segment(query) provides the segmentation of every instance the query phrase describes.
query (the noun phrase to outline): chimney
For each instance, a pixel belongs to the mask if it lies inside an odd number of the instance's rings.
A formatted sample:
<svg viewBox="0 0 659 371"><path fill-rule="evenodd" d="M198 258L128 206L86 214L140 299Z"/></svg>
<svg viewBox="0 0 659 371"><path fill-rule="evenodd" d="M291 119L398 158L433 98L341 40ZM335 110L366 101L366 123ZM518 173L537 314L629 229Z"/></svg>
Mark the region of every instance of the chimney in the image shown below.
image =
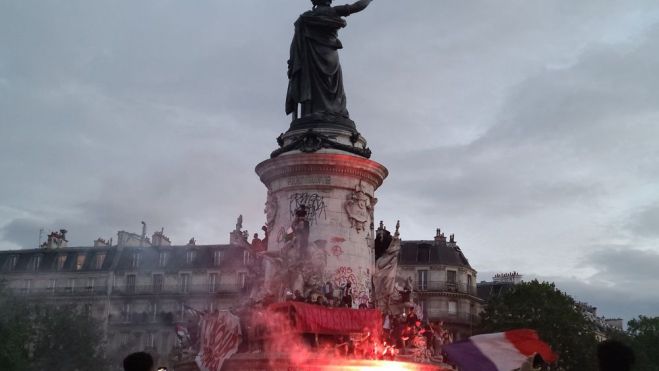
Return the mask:
<svg viewBox="0 0 659 371"><path fill-rule="evenodd" d="M155 232L152 236L152 246L171 246L171 242L169 238L168 237L164 235L164 228L163 228L159 231Z"/></svg>
<svg viewBox="0 0 659 371"><path fill-rule="evenodd" d="M436 234L434 238L435 241L444 241L446 240L444 234L442 233L440 228L437 228L436 230Z"/></svg>
<svg viewBox="0 0 659 371"><path fill-rule="evenodd" d="M146 235L146 223L143 221L141 221L142 227L142 232L139 247L143 247Z"/></svg>

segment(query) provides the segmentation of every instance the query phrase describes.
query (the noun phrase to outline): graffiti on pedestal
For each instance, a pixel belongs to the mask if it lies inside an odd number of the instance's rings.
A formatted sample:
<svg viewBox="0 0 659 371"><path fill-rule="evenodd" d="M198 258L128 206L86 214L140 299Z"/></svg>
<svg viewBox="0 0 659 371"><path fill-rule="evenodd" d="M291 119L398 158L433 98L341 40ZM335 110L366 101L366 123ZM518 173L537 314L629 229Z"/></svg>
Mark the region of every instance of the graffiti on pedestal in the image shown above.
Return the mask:
<svg viewBox="0 0 659 371"><path fill-rule="evenodd" d="M330 250L333 256L335 256L338 260L342 254L343 255L344 252L342 246L341 246L343 242L346 242L344 238L339 236L335 236L330 239L330 241L332 244Z"/></svg>
<svg viewBox="0 0 659 371"><path fill-rule="evenodd" d="M345 288L349 282L351 286L351 294L356 304L368 304L370 296L370 270L360 267L356 270L348 266L339 266L336 270L329 281L336 287Z"/></svg>
<svg viewBox="0 0 659 371"><path fill-rule="evenodd" d="M289 209L291 218L295 217L295 211L299 209L302 206L306 206L307 218L310 224L315 224L318 218L322 217L326 219L326 205L324 201L324 197L316 193L308 193L294 193L289 196Z"/></svg>

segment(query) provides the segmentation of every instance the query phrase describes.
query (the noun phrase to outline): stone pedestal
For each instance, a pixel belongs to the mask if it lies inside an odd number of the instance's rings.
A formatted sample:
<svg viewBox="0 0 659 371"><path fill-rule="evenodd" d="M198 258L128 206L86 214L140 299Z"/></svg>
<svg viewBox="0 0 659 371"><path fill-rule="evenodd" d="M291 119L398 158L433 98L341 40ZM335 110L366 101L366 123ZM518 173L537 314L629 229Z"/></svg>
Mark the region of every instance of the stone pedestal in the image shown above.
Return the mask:
<svg viewBox="0 0 659 371"><path fill-rule="evenodd" d="M385 167L371 160L332 149L326 149L314 153L288 152L260 163L256 168L256 172L269 191L266 206L266 221L269 232L268 252L276 252L288 249L292 250L300 246L291 247L292 225L296 219L296 211L303 205L306 212L305 218L308 223L308 240L305 232L305 251L296 252L303 258L305 266L316 273L304 275L305 291L310 287L324 287L329 281L338 297L340 288L350 281L355 306L370 300L371 281L374 265L374 222L373 215L376 199L373 194L389 173ZM266 277L272 277L271 271Z"/></svg>

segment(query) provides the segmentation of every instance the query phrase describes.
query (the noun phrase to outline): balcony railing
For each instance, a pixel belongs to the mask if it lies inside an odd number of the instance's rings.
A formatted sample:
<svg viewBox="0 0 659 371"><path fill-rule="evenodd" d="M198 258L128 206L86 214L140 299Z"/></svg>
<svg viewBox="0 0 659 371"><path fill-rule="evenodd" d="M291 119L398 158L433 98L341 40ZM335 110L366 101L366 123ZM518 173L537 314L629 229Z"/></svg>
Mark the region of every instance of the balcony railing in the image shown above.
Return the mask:
<svg viewBox="0 0 659 371"><path fill-rule="evenodd" d="M208 284L186 285L176 284L178 285L137 285L133 286L129 285L125 286L114 286L112 289L112 293L116 295L146 295L168 295L209 294L218 294L237 293L240 291L240 287L235 284L220 284L212 285Z"/></svg>
<svg viewBox="0 0 659 371"><path fill-rule="evenodd" d="M468 286L467 283L460 282L442 281L417 281L416 286L416 290L422 292L448 292L463 293L468 294L473 296L477 296L476 287Z"/></svg>
<svg viewBox="0 0 659 371"><path fill-rule="evenodd" d="M183 314L172 312L158 312L155 316L153 312L132 312L130 313L122 312L116 315L110 314L108 317L108 322L113 325L130 324L154 324L152 323L172 325L177 321L185 319L185 315Z"/></svg>
<svg viewBox="0 0 659 371"><path fill-rule="evenodd" d="M13 289L14 293L26 296L101 296L107 294L107 286L90 286L88 287L82 286L80 287L66 287L44 288L32 288L28 289L24 288L19 288Z"/></svg>
<svg viewBox="0 0 659 371"><path fill-rule="evenodd" d="M471 313L453 312L432 309L428 309L427 312L428 319L432 321L440 320L448 323L471 324L476 324L479 320L479 316Z"/></svg>

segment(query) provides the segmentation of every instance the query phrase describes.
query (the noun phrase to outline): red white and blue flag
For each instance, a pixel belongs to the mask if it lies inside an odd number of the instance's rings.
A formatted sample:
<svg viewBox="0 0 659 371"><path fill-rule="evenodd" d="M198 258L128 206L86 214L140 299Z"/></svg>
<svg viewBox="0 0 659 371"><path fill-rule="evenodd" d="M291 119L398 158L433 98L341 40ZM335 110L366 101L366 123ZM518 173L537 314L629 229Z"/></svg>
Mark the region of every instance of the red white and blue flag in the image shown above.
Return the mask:
<svg viewBox="0 0 659 371"><path fill-rule="evenodd" d="M536 331L528 329L518 329L504 332L472 336L468 340L443 346L443 350L447 355L449 361L459 367L461 371L511 371L519 368L531 357L537 354L541 356L545 362L550 363L556 361L556 356L552 351L549 345L541 340Z"/></svg>

